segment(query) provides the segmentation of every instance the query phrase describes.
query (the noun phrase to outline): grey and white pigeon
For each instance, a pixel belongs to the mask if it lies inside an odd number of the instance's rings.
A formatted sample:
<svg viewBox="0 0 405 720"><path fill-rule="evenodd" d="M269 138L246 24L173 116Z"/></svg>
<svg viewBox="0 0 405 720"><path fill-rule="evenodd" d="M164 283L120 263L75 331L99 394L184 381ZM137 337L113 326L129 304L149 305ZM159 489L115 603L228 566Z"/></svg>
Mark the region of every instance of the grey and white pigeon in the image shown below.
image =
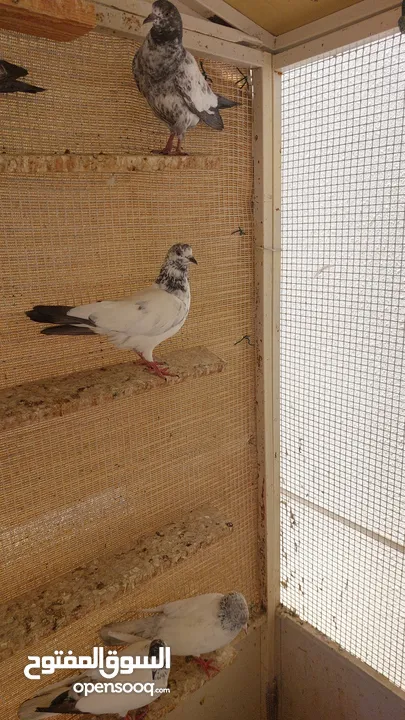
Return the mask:
<svg viewBox="0 0 405 720"><path fill-rule="evenodd" d="M18 717L22 720L40 720L60 714L82 714L103 715L108 713L117 714L127 720L131 720L130 711L145 707L158 698L160 694L158 689L167 688L170 670L165 667L161 669L136 669L130 674L119 673L115 678L108 680L100 674L98 669L73 676L45 688L37 695L23 703L18 710ZM77 693L72 687L77 683L84 684L109 683L129 683L133 685L139 683L154 683L153 696L147 692L114 692L110 691L99 693L89 690L87 697L83 692ZM153 657L159 659L160 648L165 647L165 643L156 638L151 642L139 639L117 654L120 656L142 657L148 654L150 660Z"/></svg>
<svg viewBox="0 0 405 720"><path fill-rule="evenodd" d="M53 323L57 327L45 328L41 332L46 335L87 335L98 334L107 335L108 339L119 349L135 350L141 358L141 362L160 378L171 374L167 368L161 367L162 363L156 362L153 357L153 351L158 345L178 332L186 321L190 306L190 289L188 277L188 268L190 263L198 264L193 255L192 248L187 244L176 244L170 248L156 281L153 285L128 297L117 300L104 300L76 307L37 305L25 314L33 321L43 323Z"/></svg>
<svg viewBox="0 0 405 720"><path fill-rule="evenodd" d="M156 0L152 5L152 12L143 23L153 22L152 27L144 42L135 55L132 66L134 76L138 87L156 115L170 127L170 136L164 149L155 153L168 154L172 153L174 139L178 138L175 154L182 155L181 142L187 130L197 125L201 120L213 129L222 130L224 126L220 113L221 109L234 107L238 103L216 94L204 77L195 59L182 45L183 29L181 15L175 6L168 0Z"/></svg>
<svg viewBox="0 0 405 720"><path fill-rule="evenodd" d="M200 655L214 651L230 643L242 629L246 632L249 612L245 597L237 591L226 594L216 593L205 594L169 603L142 612L154 613L149 617L120 622L107 625L101 629L100 635L106 645L120 645L131 642L138 636L150 639L158 634L170 649L173 655L190 656L208 672L215 669L210 661L202 659Z"/></svg>
<svg viewBox="0 0 405 720"><path fill-rule="evenodd" d="M11 63L5 60L0 59L0 93L13 93L17 92L32 93L32 94L45 91L46 89L18 80L21 77L25 77L28 73L27 69Z"/></svg>

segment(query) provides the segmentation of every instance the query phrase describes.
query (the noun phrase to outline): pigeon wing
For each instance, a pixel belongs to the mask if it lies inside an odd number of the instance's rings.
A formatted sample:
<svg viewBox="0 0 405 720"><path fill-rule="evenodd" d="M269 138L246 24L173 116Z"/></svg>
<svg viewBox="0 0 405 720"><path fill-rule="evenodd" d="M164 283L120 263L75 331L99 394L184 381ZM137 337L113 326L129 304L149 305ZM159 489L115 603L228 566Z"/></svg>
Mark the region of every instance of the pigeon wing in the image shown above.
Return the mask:
<svg viewBox="0 0 405 720"><path fill-rule="evenodd" d="M176 74L174 82L178 92L191 112L198 116L201 120L214 129L222 130L224 126L218 107L218 97L211 89L208 83L203 76L197 63L194 57L187 51L183 60Z"/></svg>
<svg viewBox="0 0 405 720"><path fill-rule="evenodd" d="M223 595L220 593L210 593L193 597L164 604L155 608L142 610L144 612L157 613L161 613L166 616L171 618L180 617L186 617L197 612L205 611L209 612L210 610L217 611L219 603Z"/></svg>
<svg viewBox="0 0 405 720"><path fill-rule="evenodd" d="M164 334L177 325L183 320L186 312L185 304L176 296L161 289L153 287L147 290L141 291L131 298L115 301L103 301L87 306L72 309L71 313L77 317L87 317L101 330L109 332L121 332L131 336L158 336Z"/></svg>

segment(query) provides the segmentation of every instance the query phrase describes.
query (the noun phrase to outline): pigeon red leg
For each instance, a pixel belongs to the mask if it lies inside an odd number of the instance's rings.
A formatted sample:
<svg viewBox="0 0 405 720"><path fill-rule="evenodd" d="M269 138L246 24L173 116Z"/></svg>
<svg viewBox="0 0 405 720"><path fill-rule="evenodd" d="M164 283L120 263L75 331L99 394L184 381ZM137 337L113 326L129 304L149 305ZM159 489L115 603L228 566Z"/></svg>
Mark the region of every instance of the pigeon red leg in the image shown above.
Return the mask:
<svg viewBox="0 0 405 720"><path fill-rule="evenodd" d="M128 711L128 712L125 717L124 720L145 720L148 714L146 709L145 708L138 711Z"/></svg>
<svg viewBox="0 0 405 720"><path fill-rule="evenodd" d="M166 145L164 149L162 150L153 150L152 153L155 154L169 155L172 153L173 143L175 137L175 133L171 133L169 137Z"/></svg>
<svg viewBox="0 0 405 720"><path fill-rule="evenodd" d="M219 668L215 665L214 665L212 660L206 660L201 657L196 656L192 656L193 661L203 669L206 673L209 678L211 677L211 673L215 674L219 672Z"/></svg>
<svg viewBox="0 0 405 720"><path fill-rule="evenodd" d="M136 720L146 720L148 713L147 709L145 708L144 708L136 712L135 719Z"/></svg>
<svg viewBox="0 0 405 720"><path fill-rule="evenodd" d="M188 153L182 151L181 146L181 142L182 138L178 138L176 149L174 154L178 156L188 156Z"/></svg>
<svg viewBox="0 0 405 720"><path fill-rule="evenodd" d="M141 359L141 364L145 365L151 372L159 377L164 378L169 376L174 377L178 377L178 375L174 373L171 373L168 369L164 367L160 367L160 364L154 361L151 362L146 360L141 353L138 353Z"/></svg>

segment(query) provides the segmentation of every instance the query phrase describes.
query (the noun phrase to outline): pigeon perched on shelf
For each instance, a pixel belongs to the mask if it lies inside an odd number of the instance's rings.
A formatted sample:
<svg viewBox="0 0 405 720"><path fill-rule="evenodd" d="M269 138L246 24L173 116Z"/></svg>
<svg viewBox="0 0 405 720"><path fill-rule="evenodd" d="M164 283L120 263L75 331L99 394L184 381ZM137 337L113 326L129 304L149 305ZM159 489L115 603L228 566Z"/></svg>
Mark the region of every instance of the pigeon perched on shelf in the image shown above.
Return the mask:
<svg viewBox="0 0 405 720"><path fill-rule="evenodd" d="M132 296L117 300L105 300L75 307L38 305L25 313L32 321L43 323L54 323L56 327L46 328L40 332L46 335L85 335L98 334L107 335L108 339L118 348L135 350L148 369L161 378L172 374L153 359L153 351L159 344L179 331L187 318L190 306L190 290L188 278L188 268L190 263L197 264L189 244L176 244L169 249L164 263L154 284L146 289L139 291Z"/></svg>
<svg viewBox="0 0 405 720"><path fill-rule="evenodd" d="M157 116L169 126L171 134L163 151L153 151L162 154L172 154L174 138L178 138L174 154L182 155L181 142L187 130L197 125L201 120L213 129L222 130L224 126L219 110L236 106L238 103L216 94L204 77L195 59L182 45L182 35L183 31L181 15L175 6L168 0L156 0L152 5L152 12L143 23L153 22L152 27L143 44L135 55L132 67L137 86Z"/></svg>
<svg viewBox="0 0 405 720"><path fill-rule="evenodd" d="M133 673L125 674L119 673L109 681L97 669L73 676L45 688L37 695L23 703L18 710L18 717L22 720L40 720L60 714L82 714L103 715L108 713L117 714L127 720L131 720L130 711L145 707L158 698L160 694L155 690L167 687L170 670L164 667L160 669L145 668L141 669L134 669ZM153 696L146 691L140 692L114 692L110 691L98 693L89 689L86 697L83 690L78 694L72 687L78 683L83 684L109 683L109 685L117 683L133 685L139 683L154 683ZM155 639L151 642L139 639L117 654L119 656L142 657L148 654L150 660L153 656L159 660L160 649L167 646L161 640Z"/></svg>
<svg viewBox="0 0 405 720"><path fill-rule="evenodd" d="M216 669L210 661L202 659L200 655L214 651L230 643L243 628L246 633L249 611L245 598L241 593L232 592L226 595L219 593L211 593L169 603L142 612L154 613L149 617L120 622L107 625L101 629L100 635L106 645L120 645L132 642L138 636L149 639L158 634L170 648L172 655L190 656L208 672Z"/></svg>
<svg viewBox="0 0 405 720"><path fill-rule="evenodd" d="M45 91L46 89L18 80L18 78L26 76L29 72L24 68L4 60L0 60L0 93L13 93L17 92L30 93L36 93Z"/></svg>

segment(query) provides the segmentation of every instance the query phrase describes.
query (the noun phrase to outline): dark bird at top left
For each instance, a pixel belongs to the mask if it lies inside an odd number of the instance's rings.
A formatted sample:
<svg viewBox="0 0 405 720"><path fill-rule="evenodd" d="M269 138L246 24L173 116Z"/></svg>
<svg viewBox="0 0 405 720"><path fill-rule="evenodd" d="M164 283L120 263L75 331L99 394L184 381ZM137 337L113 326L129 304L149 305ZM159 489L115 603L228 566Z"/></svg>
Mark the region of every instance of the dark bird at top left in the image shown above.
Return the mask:
<svg viewBox="0 0 405 720"><path fill-rule="evenodd" d="M17 65L11 63L5 60L0 59L0 93L13 93L17 92L30 93L36 93L45 91L45 88L38 87L20 80L17 78L24 77L29 73L26 69Z"/></svg>

